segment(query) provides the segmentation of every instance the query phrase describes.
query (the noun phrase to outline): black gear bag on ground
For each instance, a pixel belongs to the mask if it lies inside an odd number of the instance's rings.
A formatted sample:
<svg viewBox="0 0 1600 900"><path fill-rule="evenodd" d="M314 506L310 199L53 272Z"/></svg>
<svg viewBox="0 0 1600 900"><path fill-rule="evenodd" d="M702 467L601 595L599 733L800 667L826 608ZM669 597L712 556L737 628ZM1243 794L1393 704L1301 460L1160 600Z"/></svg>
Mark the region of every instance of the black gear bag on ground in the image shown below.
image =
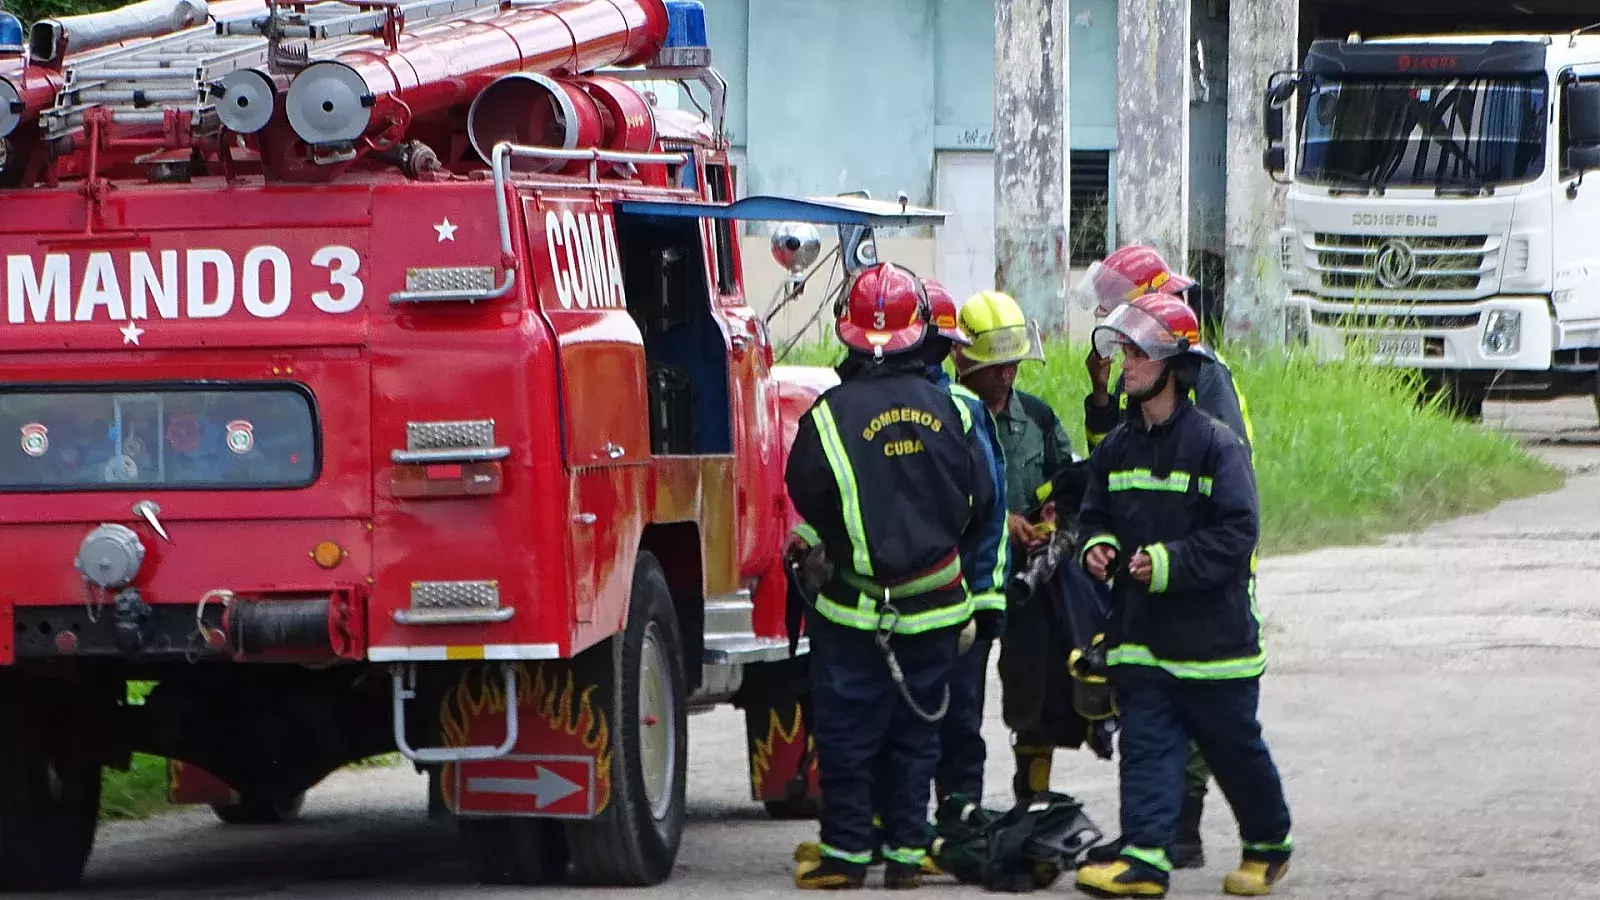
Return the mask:
<svg viewBox="0 0 1600 900"><path fill-rule="evenodd" d="M980 884L994 892L1021 893L1049 887L1064 872L1074 867L1082 854L1102 840L1104 834L1085 814L1081 803L1069 795L1049 791L1002 814L985 808L956 794L942 802L935 815L935 839L931 849L934 863L964 884Z"/></svg>

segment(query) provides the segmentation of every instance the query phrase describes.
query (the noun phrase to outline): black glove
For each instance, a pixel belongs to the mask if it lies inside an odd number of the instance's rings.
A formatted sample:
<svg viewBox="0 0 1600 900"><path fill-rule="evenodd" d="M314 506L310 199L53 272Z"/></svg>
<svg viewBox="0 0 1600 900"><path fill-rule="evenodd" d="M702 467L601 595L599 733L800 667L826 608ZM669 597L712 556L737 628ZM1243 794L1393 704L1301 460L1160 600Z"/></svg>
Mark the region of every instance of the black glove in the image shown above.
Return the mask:
<svg viewBox="0 0 1600 900"><path fill-rule="evenodd" d="M983 610L975 613L974 617L977 624L977 641L993 641L999 637L1003 628L1003 613L996 610Z"/></svg>

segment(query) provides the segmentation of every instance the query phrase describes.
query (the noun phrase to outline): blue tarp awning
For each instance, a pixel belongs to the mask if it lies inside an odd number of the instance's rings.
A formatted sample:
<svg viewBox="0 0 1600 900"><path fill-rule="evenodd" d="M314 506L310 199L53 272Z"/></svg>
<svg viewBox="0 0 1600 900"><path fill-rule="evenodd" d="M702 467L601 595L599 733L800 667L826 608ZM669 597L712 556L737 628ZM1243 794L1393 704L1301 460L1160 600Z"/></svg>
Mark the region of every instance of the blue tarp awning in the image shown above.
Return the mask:
<svg viewBox="0 0 1600 900"><path fill-rule="evenodd" d="M789 221L825 225L854 225L882 228L942 225L947 215L944 211L885 201L845 196L802 199L770 196L752 196L727 204L681 201L626 200L617 202L616 209L620 214L676 218L698 218L751 221Z"/></svg>

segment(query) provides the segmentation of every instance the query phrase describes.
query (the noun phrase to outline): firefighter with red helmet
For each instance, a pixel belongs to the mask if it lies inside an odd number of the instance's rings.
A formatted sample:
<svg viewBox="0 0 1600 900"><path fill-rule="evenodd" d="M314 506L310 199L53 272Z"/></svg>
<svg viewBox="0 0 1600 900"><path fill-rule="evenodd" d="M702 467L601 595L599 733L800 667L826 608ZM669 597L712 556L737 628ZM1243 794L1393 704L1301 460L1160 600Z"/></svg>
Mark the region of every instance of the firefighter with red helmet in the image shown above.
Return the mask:
<svg viewBox="0 0 1600 900"><path fill-rule="evenodd" d="M800 422L784 475L789 494L804 524L795 530L794 546L823 547L832 567L806 614L811 644L812 733L816 742L822 805L818 857L799 860L794 883L805 890L859 887L881 841L888 887L916 887L928 848L927 808L952 670L959 656L963 632L976 615L962 563L988 539L997 490L980 433L964 404L927 378L922 350L935 332L929 299L920 279L902 267L882 263L855 274L846 298L836 308L836 332L854 359L842 383L824 392ZM881 804L882 837L873 826L874 793ZM874 776L881 772L887 780L875 791ZM981 620L998 614L979 610Z"/></svg>
<svg viewBox="0 0 1600 900"><path fill-rule="evenodd" d="M1127 245L1092 265L1073 291L1081 304L1092 305L1096 317L1103 320L1119 307L1142 296L1181 297L1196 284L1192 279L1171 269L1158 251L1147 245ZM1253 455L1254 434L1246 403L1224 359L1212 349L1213 362L1192 373L1186 369L1179 373L1180 388L1191 397L1196 407L1227 424L1243 441L1248 463ZM1201 825L1210 772L1199 750L1192 748L1186 767L1186 786L1178 836L1170 857L1175 868L1198 868L1204 865ZM1108 390L1110 358L1092 348L1086 362L1092 387L1084 402L1086 439L1091 450L1128 415L1128 401L1121 378L1113 390ZM1114 858L1119 846L1114 842L1091 852L1091 858Z"/></svg>
<svg viewBox="0 0 1600 900"><path fill-rule="evenodd" d="M1005 608L1004 580L1008 567L1006 479L1003 450L992 415L977 394L952 380L941 365L956 346L969 346L972 340L959 325L956 301L938 281L922 278L934 329L916 352L923 362L925 378L946 390L964 406L982 440L985 458L996 488L989 519L989 536L972 544L962 552L962 569L976 611L996 614L978 616L972 625L972 645L960 656L950 679L950 701L941 726L940 751L933 779L935 795L941 802L956 794L976 802L982 798L986 745L981 732L989 656L1001 627L1000 616ZM875 826L882 833L882 791L893 775L885 769L877 773L874 792ZM852 354L840 368L841 379L847 379L869 364L863 354ZM796 861L821 858L816 842L802 842L796 850ZM923 864L924 874L942 874L929 858Z"/></svg>
<svg viewBox="0 0 1600 900"><path fill-rule="evenodd" d="M1243 848L1241 864L1223 881L1225 893L1267 895L1286 873L1291 852L1290 817L1281 781L1258 721L1259 684L1266 665L1254 595L1254 557L1259 535L1259 508L1255 480L1242 439L1219 420L1197 408L1181 385L1215 362L1201 340L1194 311L1176 296L1143 296L1112 310L1092 334L1096 349L1103 357L1121 351L1125 391L1135 406L1093 453L1080 519L1086 537L1079 555L1091 575L1112 585L1113 607L1106 634L1106 660L1120 713L1120 780L1122 836L1116 857L1091 859L1078 869L1077 886L1095 896L1165 897L1184 790L1185 757L1191 740L1209 762L1238 822Z"/></svg>

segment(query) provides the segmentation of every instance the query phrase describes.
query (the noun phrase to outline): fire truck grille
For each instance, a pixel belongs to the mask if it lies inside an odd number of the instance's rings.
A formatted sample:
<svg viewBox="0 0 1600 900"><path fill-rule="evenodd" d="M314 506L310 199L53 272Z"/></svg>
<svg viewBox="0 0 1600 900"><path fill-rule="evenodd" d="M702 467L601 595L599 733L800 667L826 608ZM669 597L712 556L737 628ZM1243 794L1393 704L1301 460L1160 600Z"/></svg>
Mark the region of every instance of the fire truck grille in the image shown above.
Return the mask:
<svg viewBox="0 0 1600 900"><path fill-rule="evenodd" d="M407 449L414 452L419 451L449 449L488 448L494 446L495 424L493 419L477 420L426 422L407 422Z"/></svg>
<svg viewBox="0 0 1600 900"><path fill-rule="evenodd" d="M1477 296L1494 285L1489 277L1499 266L1500 240L1491 236L1381 236L1314 233L1312 246L1306 247L1307 267L1320 278L1321 288L1327 295L1373 299L1402 299L1414 301L1448 301Z"/></svg>
<svg viewBox="0 0 1600 900"><path fill-rule="evenodd" d="M496 287L496 270L491 267L435 267L407 269L406 292L491 291Z"/></svg>
<svg viewBox="0 0 1600 900"><path fill-rule="evenodd" d="M497 581L440 581L436 582L413 582L411 586L411 606L414 611L422 612L433 610L494 610L500 608L500 599Z"/></svg>

